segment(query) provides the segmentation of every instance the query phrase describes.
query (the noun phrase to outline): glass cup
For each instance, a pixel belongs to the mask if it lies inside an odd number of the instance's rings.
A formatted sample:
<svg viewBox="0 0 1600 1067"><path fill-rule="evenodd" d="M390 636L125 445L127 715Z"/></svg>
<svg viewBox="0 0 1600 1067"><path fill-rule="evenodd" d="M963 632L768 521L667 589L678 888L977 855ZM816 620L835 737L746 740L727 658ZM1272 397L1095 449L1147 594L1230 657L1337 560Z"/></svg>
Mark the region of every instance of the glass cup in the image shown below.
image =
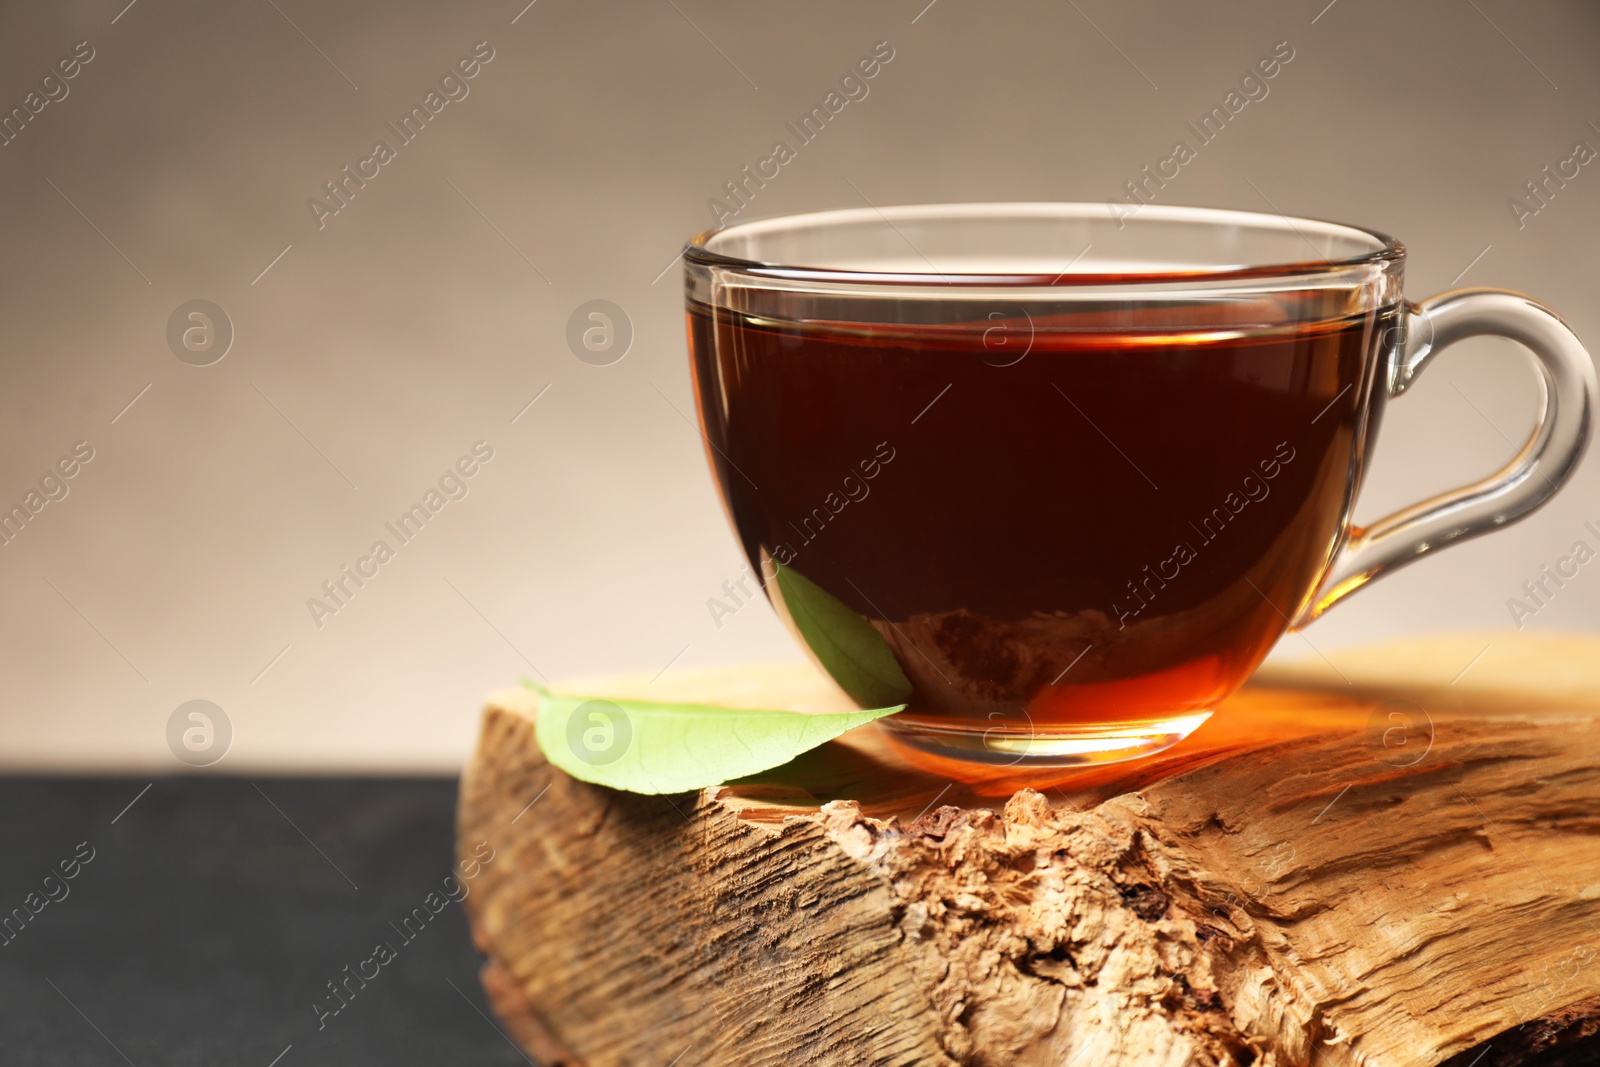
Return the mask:
<svg viewBox="0 0 1600 1067"><path fill-rule="evenodd" d="M1106 762L1154 753L1186 737L1255 669L1276 641L1378 576L1452 543L1504 526L1544 504L1571 475L1586 445L1596 389L1594 367L1574 333L1550 310L1517 292L1472 288L1411 305L1401 295L1404 247L1386 235L1342 224L1231 211L1149 206L1118 218L1101 205L1018 203L867 208L743 222L700 234L685 249L689 343L696 401L716 483L751 568L792 634L850 697L863 707L909 706L883 723L905 744L937 755L995 763L1059 766ZM1510 338L1531 354L1541 398L1535 429L1518 453L1498 474L1359 527L1350 518L1382 414L1444 346L1481 333Z"/></svg>

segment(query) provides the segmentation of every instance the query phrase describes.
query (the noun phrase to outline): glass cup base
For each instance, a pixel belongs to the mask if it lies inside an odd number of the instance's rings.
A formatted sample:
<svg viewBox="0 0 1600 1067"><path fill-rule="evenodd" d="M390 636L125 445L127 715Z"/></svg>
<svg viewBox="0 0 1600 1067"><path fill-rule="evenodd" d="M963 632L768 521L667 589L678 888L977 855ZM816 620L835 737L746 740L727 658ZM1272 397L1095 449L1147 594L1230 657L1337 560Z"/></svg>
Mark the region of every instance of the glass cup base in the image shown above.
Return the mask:
<svg viewBox="0 0 1600 1067"><path fill-rule="evenodd" d="M1154 755L1187 738L1212 715L1209 710L1172 718L1037 728L1024 731L989 729L981 731L892 718L878 722L897 741L917 751L938 757L999 767L1040 768L1091 767Z"/></svg>

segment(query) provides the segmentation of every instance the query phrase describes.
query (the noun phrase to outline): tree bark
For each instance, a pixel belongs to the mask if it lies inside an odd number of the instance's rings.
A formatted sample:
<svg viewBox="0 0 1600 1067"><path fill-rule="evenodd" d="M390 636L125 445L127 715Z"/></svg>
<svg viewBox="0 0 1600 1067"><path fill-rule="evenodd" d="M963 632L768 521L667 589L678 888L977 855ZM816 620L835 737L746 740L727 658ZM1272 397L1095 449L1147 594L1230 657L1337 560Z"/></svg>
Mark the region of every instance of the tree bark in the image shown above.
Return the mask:
<svg viewBox="0 0 1600 1067"><path fill-rule="evenodd" d="M1495 1067L1600 1061L1600 673L1600 640L1495 635L1407 644L1262 672L1189 740L1154 758L1042 780L1000 771L975 784L912 762L872 727L854 732L772 773L694 794L646 797L589 786L549 766L534 741L535 694L515 689L490 698L477 753L462 781L459 834L465 850L486 839L498 850L465 902L485 964L485 988L512 1033L543 1067L662 1064L1095 1065L1253 1064L1257 1067ZM570 685L570 692L819 709L841 700L810 668L729 668Z"/></svg>

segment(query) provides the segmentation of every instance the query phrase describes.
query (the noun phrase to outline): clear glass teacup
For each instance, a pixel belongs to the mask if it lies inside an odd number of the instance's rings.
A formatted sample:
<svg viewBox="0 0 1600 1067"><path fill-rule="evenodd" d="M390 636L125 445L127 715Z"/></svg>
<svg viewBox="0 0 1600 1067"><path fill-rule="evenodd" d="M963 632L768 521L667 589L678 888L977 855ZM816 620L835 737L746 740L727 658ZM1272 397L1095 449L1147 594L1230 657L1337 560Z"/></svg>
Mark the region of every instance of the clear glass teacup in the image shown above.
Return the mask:
<svg viewBox="0 0 1600 1067"><path fill-rule="evenodd" d="M820 666L861 706L910 705L884 723L909 745L953 758L1050 766L1104 762L1153 753L1187 736L1255 669L1277 640L1370 581L1427 553L1518 519L1547 501L1573 472L1587 442L1596 387L1593 364L1572 331L1550 310L1515 292L1474 288L1409 305L1401 294L1404 248L1389 236L1343 224L1230 211L1146 206L1130 219L1095 203L876 207L743 222L697 235L686 250L688 324L694 383L709 460L736 533L774 608ZM1382 412L1447 344L1481 333L1509 337L1531 353L1542 398L1536 427L1519 453L1497 474L1360 528L1350 518Z"/></svg>

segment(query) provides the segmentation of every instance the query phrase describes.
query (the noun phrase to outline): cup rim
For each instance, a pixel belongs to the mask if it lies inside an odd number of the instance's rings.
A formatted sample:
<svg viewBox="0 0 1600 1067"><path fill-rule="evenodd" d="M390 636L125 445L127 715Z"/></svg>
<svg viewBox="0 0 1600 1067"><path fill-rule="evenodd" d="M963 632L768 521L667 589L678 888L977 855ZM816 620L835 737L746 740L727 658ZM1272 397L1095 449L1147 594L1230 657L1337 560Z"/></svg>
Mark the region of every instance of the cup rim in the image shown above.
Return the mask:
<svg viewBox="0 0 1600 1067"><path fill-rule="evenodd" d="M946 273L877 271L794 265L771 261L747 259L712 250L708 244L717 237L744 228L772 228L804 222L835 224L877 217L893 226L895 220L936 213L945 217L1010 216L1045 214L1086 218L1110 211L1107 204L1077 201L934 202L759 216L713 227L697 234L686 243L681 256L696 266L736 271L750 276L801 282L890 285L1063 287L1209 282L1328 275L1370 265L1404 260L1406 249L1399 240L1379 230L1328 220L1218 208L1146 204L1127 218L1155 222L1229 224L1282 230L1285 226L1305 237L1302 225L1329 234L1342 231L1375 241L1378 247L1358 255L1194 270L1147 270L1097 273L1065 271L1057 275L1015 272Z"/></svg>

